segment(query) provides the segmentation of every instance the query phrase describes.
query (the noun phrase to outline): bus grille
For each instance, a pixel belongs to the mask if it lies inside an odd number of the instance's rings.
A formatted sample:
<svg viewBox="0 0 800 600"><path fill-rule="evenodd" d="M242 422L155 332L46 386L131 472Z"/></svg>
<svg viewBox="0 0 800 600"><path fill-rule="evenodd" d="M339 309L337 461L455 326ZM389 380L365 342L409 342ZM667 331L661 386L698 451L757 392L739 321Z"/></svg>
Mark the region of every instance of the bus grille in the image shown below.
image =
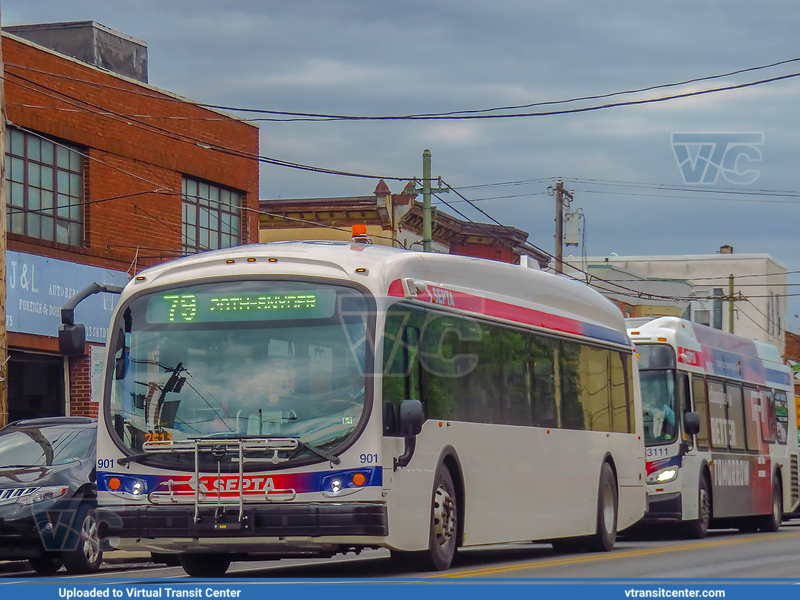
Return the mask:
<svg viewBox="0 0 800 600"><path fill-rule="evenodd" d="M800 489L800 481L798 475L798 455L791 455L790 473L791 483L791 496L793 506L798 500Z"/></svg>

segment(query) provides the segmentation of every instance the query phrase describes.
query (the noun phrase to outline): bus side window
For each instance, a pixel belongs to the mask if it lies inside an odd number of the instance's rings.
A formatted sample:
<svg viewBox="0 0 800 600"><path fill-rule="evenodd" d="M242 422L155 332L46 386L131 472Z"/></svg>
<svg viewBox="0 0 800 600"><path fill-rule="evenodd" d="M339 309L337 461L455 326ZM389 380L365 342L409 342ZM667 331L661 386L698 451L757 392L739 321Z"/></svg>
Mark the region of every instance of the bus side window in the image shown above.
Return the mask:
<svg viewBox="0 0 800 600"><path fill-rule="evenodd" d="M783 446L787 443L788 433L788 407L787 394L782 391L775 391L773 395L774 399L776 434L776 441Z"/></svg>
<svg viewBox="0 0 800 600"><path fill-rule="evenodd" d="M745 433L747 449L751 451L759 451L758 428L758 423L760 419L761 393L754 389L745 387L744 392L745 424Z"/></svg>
<svg viewBox="0 0 800 600"><path fill-rule="evenodd" d="M729 444L730 448L741 450L745 449L744 429L743 417L744 418L742 395L742 389L738 384L726 383L727 413L727 429Z"/></svg>
<svg viewBox="0 0 800 600"><path fill-rule="evenodd" d="M677 404L683 414L691 411L691 399L689 385L689 377L687 373L677 372L677 379L678 377L676 389L678 402ZM686 432L685 424L682 428L681 434L682 440L691 442Z"/></svg>
<svg viewBox="0 0 800 600"><path fill-rule="evenodd" d="M774 443L776 436L776 427L775 408L772 390L767 390L762 396L761 421L762 441L769 443Z"/></svg>
<svg viewBox="0 0 800 600"><path fill-rule="evenodd" d="M693 375L691 379L694 402L694 410L698 413L700 420L700 429L696 437L696 442L698 447L706 448L709 446L708 423L708 406L707 393L704 379L699 376Z"/></svg>
<svg viewBox="0 0 800 600"><path fill-rule="evenodd" d="M419 328L410 323L419 321L419 311L401 305L390 309L387 316L383 339L384 362L382 382L382 394L384 402L384 416L388 421L384 425L390 429L394 426L394 417L389 416L390 411L395 412L404 399L423 400L420 396L421 381L418 354Z"/></svg>
<svg viewBox="0 0 800 600"><path fill-rule="evenodd" d="M726 449L728 446L728 428L727 405L727 399L724 392L724 384L720 381L708 381L708 402L711 432L711 443L713 448Z"/></svg>

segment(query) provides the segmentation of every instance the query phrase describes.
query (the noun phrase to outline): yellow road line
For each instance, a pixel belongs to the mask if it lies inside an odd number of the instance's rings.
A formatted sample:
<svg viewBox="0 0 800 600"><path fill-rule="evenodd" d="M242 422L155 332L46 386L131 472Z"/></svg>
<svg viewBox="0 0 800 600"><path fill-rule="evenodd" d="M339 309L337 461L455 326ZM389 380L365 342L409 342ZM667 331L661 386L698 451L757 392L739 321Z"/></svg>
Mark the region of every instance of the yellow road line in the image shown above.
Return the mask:
<svg viewBox="0 0 800 600"><path fill-rule="evenodd" d="M477 577L527 569L561 566L579 563L585 563L627 558L682 551L745 543L757 541L764 542L778 538L793 537L800 537L800 532L786 532L773 534L768 537L726 539L717 541L710 541L672 546L629 551L616 553L605 553L542 561L532 561L521 564L511 565L450 573L445 573L428 576L428 578L454 578Z"/></svg>

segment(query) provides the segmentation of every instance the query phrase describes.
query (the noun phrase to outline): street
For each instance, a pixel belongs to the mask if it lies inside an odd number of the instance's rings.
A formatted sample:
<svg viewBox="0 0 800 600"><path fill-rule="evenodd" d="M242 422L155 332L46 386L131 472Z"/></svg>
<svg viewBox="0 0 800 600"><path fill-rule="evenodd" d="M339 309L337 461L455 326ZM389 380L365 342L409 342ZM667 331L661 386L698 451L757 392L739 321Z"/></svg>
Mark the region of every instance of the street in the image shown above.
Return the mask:
<svg viewBox="0 0 800 600"><path fill-rule="evenodd" d="M797 565L800 554L800 520L785 522L778 533L742 534L735 530L712 530L705 540L672 539L666 534L654 535L649 539L621 536L611 553L555 553L549 544L511 544L460 550L456 564L450 570L442 572L407 572L392 563L387 550L367 551L357 556L351 554L327 559L293 559L233 563L225 577L231 579L310 579L393 579L404 578L453 582L470 580L531 578L540 579L580 579L616 581L635 578L653 581L744 578L749 579L778 578L793 582L800 581ZM187 578L182 568L152 564L143 553L126 558L111 552L98 574L70 576L63 570L56 576L59 580L116 579L125 581L175 579ZM38 578L24 562L0 563L0 585L13 583L15 578Z"/></svg>

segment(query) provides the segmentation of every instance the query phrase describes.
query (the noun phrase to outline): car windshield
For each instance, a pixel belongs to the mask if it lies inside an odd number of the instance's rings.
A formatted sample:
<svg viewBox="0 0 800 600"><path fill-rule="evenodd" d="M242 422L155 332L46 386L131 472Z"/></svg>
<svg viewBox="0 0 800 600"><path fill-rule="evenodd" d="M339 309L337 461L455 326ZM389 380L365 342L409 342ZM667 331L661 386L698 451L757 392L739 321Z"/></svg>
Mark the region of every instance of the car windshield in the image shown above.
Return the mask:
<svg viewBox="0 0 800 600"><path fill-rule="evenodd" d="M675 376L673 370L645 370L640 372L645 440L647 446L669 443L678 438L675 404Z"/></svg>
<svg viewBox="0 0 800 600"><path fill-rule="evenodd" d="M0 434L0 468L61 465L85 459L93 460L92 451L96 432L95 428L55 426L44 426L40 427L32 427L14 428Z"/></svg>
<svg viewBox="0 0 800 600"><path fill-rule="evenodd" d="M120 442L132 453L140 453L146 441L177 441L207 437L281 436L298 438L303 443L291 459L320 457L303 446L310 445L329 451L340 445L355 431L365 411L365 363L367 303L363 295L348 287L298 282L253 281L205 284L159 292L135 299L122 314L117 329L115 359L110 366L112 381L109 405L112 424ZM193 464L195 456L168 452L151 458L166 464Z"/></svg>

